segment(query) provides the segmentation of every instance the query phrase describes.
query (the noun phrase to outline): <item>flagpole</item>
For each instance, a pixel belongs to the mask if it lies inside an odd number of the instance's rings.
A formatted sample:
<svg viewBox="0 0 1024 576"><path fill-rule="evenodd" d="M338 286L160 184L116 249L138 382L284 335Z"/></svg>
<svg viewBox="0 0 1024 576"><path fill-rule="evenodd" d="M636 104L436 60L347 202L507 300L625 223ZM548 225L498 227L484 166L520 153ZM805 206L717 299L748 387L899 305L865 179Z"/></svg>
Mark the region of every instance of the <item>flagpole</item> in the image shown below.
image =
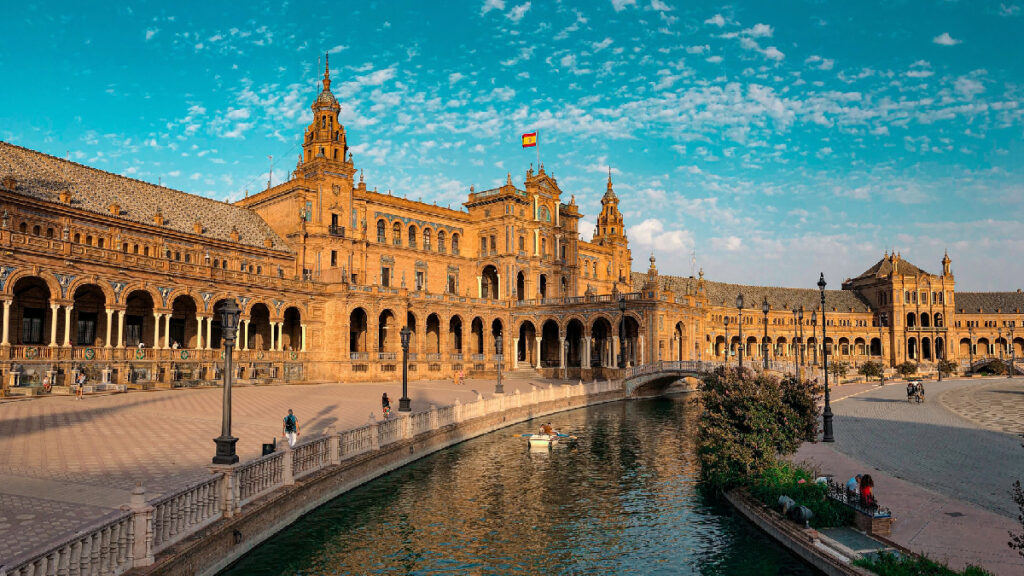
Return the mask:
<svg viewBox="0 0 1024 576"><path fill-rule="evenodd" d="M537 163L538 173L540 170L540 165L539 144L539 128L536 132L536 140L535 144L537 149Z"/></svg>

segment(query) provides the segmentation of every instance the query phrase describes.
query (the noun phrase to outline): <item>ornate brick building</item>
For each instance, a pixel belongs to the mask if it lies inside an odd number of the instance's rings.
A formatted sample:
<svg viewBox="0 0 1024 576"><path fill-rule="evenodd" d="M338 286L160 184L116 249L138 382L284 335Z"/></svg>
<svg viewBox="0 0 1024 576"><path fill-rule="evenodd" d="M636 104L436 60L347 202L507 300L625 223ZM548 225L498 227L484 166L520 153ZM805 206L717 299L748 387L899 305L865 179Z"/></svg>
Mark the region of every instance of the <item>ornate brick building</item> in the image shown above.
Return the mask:
<svg viewBox="0 0 1024 576"><path fill-rule="evenodd" d="M528 170L520 188L509 173L503 187L471 193L460 211L371 191L357 171L326 70L298 163L287 181L232 205L138 181L0 142L0 327L0 371L9 394L14 381L36 387L47 377L63 386L81 369L94 382L142 386L216 382L223 365L219 313L227 297L235 297L243 308L236 362L241 380L342 380L395 378L400 371L399 329L411 328L410 373L414 378L450 377L456 371L492 375L501 359L506 370L526 370L586 379L613 376L620 349L629 363L681 359L724 359L741 346L757 362L766 350L773 361L790 362L801 348L811 363L822 347L809 315L820 303L818 290L733 285L696 278L660 277L652 257L648 273L633 273L628 241L610 173L593 237L587 242L579 232L580 209L542 165ZM888 254L864 273L827 292L828 345L840 359L933 362L941 358L989 357L1024 352L1023 293L957 293L948 255L938 276L926 273L895 254ZM741 342L735 299L741 291L746 298ZM799 324L793 313L803 306L805 319ZM771 308L766 316L759 309L765 300Z"/></svg>

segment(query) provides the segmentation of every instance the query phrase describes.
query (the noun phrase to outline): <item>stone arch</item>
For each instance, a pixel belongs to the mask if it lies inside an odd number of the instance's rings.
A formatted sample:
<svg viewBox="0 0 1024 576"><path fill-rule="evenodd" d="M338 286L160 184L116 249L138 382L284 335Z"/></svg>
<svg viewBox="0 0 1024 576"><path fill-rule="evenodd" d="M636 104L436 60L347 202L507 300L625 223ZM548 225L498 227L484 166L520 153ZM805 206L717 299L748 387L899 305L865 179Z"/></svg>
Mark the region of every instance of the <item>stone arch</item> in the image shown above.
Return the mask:
<svg viewBox="0 0 1024 576"><path fill-rule="evenodd" d="M416 248L417 244L417 238L419 234L418 227L414 224L410 224L408 228L407 235L407 243L410 248Z"/></svg>
<svg viewBox="0 0 1024 576"><path fill-rule="evenodd" d="M378 315L376 342L377 352L395 352L400 351L399 329L400 331L399 319L396 313L389 308L384 308Z"/></svg>
<svg viewBox="0 0 1024 576"><path fill-rule="evenodd" d="M791 355L791 349L789 341L786 336L779 336L775 339L773 351L773 356L777 358L789 356Z"/></svg>
<svg viewBox="0 0 1024 576"><path fill-rule="evenodd" d="M932 349L932 340L928 337L922 337L921 342L921 356L923 360L929 361L933 360Z"/></svg>
<svg viewBox="0 0 1024 576"><path fill-rule="evenodd" d="M726 351L726 344L724 335L717 335L714 341L714 355L716 358L720 357L724 355Z"/></svg>
<svg viewBox="0 0 1024 576"><path fill-rule="evenodd" d="M422 248L427 251L432 250L432 229L429 227L425 227L422 231Z"/></svg>
<svg viewBox="0 0 1024 576"><path fill-rule="evenodd" d="M363 307L355 306L349 311L349 349L350 353L364 353L368 351L367 332L368 334L368 316L366 311Z"/></svg>
<svg viewBox="0 0 1024 576"><path fill-rule="evenodd" d="M591 319L589 332L592 340L590 365L593 367L613 367L615 355L618 352L614 350L614 340L613 323L607 316L600 314Z"/></svg>
<svg viewBox="0 0 1024 576"><path fill-rule="evenodd" d="M40 276L22 274L13 281L9 279L9 293L12 297L12 305L6 319L11 332L10 341L16 344L42 344L57 343L57 334L51 334L53 323L53 310L50 306L54 299L50 285Z"/></svg>
<svg viewBox="0 0 1024 576"><path fill-rule="evenodd" d="M866 354L865 343L866 345L864 338L856 337L854 341L854 355L862 356Z"/></svg>
<svg viewBox="0 0 1024 576"><path fill-rule="evenodd" d="M916 326L916 314L912 312L908 312L906 315L906 325L909 329Z"/></svg>
<svg viewBox="0 0 1024 576"><path fill-rule="evenodd" d="M624 348L625 357L622 361L624 366L636 366L639 362L639 337L642 332L642 324L637 316L627 311L623 318L619 321L622 325L620 336L623 344L619 347Z"/></svg>
<svg viewBox="0 0 1024 576"><path fill-rule="evenodd" d="M419 332L420 328L416 314L411 310L407 310L404 327L408 328L410 332L409 341L409 349L410 353L419 353ZM399 346L401 349L401 340L399 336Z"/></svg>
<svg viewBox="0 0 1024 576"><path fill-rule="evenodd" d="M517 300L521 301L525 299L526 286L525 279L525 274L521 271L517 272L516 287L516 296Z"/></svg>
<svg viewBox="0 0 1024 576"><path fill-rule="evenodd" d="M916 337L912 337L907 340L907 358L911 360L918 360L919 356L918 343Z"/></svg>
<svg viewBox="0 0 1024 576"><path fill-rule="evenodd" d="M89 285L93 285L103 294L104 300L104 305L109 307L117 302L112 288L109 282L95 278L82 277L74 279L69 285L66 293L69 299L72 299L77 290L83 286Z"/></svg>
<svg viewBox="0 0 1024 576"><path fill-rule="evenodd" d="M35 278L46 286L49 298L54 299L60 299L62 296L62 292L58 283L52 274L44 272L38 274L34 274L28 269L16 270L7 277L4 287L4 294L14 296L14 287L16 283L25 278Z"/></svg>
<svg viewBox="0 0 1024 576"><path fill-rule="evenodd" d="M934 341L934 355L936 360L940 360L945 359L946 355L945 344L944 338L940 337L936 337Z"/></svg>
<svg viewBox="0 0 1024 576"><path fill-rule="evenodd" d="M568 347L568 353L565 360L566 366L571 367L578 368L582 367L582 360L584 349L582 340L585 332L583 320L576 317L571 317L566 320L565 325L565 336Z"/></svg>
<svg viewBox="0 0 1024 576"><path fill-rule="evenodd" d="M933 313L934 325L936 327L944 327L944 319L942 313Z"/></svg>
<svg viewBox="0 0 1024 576"><path fill-rule="evenodd" d="M988 339L984 337L981 337L976 340L975 347L975 355L987 356L991 355L990 343Z"/></svg>
<svg viewBox="0 0 1024 576"><path fill-rule="evenodd" d="M850 343L848 338L844 336L840 338L838 343L839 345L838 355L846 356L850 355Z"/></svg>
<svg viewBox="0 0 1024 576"><path fill-rule="evenodd" d="M440 315L436 313L431 313L427 316L425 328L425 353L432 354L437 354L442 352L440 337L441 331Z"/></svg>
<svg viewBox="0 0 1024 576"><path fill-rule="evenodd" d="M155 318L152 314L156 308L157 303L161 301L160 297L144 287L132 290L124 290L124 325L123 344L128 347L136 347L141 343L150 347L155 346Z"/></svg>
<svg viewBox="0 0 1024 576"><path fill-rule="evenodd" d="M377 236L377 243L386 243L387 225L385 219L381 218L377 220L376 228Z"/></svg>
<svg viewBox="0 0 1024 576"><path fill-rule="evenodd" d="M169 338L173 349L175 343L182 348L199 348L199 320L200 302L187 292L182 292L170 299L171 316L169 324Z"/></svg>
<svg viewBox="0 0 1024 576"><path fill-rule="evenodd" d="M541 348L540 352L541 366L546 367L559 367L560 342L559 339L561 332L561 328L557 320L553 318L548 318L543 321L541 325Z"/></svg>
<svg viewBox="0 0 1024 576"><path fill-rule="evenodd" d="M870 356L881 356L882 352L881 345L881 340L876 337L871 338L870 345Z"/></svg>
<svg viewBox="0 0 1024 576"><path fill-rule="evenodd" d="M969 338L961 338L959 344L959 354L963 357L968 357L972 354L971 349L971 342Z"/></svg>
<svg viewBox="0 0 1024 576"><path fill-rule="evenodd" d="M251 350L270 350L271 338L271 306L261 301L254 301L249 303L249 310L248 314L249 320L248 336L249 340L247 347Z"/></svg>
<svg viewBox="0 0 1024 576"><path fill-rule="evenodd" d="M282 339L280 348L284 350L299 351L303 349L302 334L302 313L299 307L294 305L287 305L284 309L282 316L281 339Z"/></svg>
<svg viewBox="0 0 1024 576"><path fill-rule="evenodd" d="M492 341L494 344L494 353L500 355L504 355L504 348L507 348L508 344L505 340L504 329L504 322L499 318L494 318L491 322L490 328ZM498 338L500 337L502 341L500 347L498 344Z"/></svg>
<svg viewBox="0 0 1024 576"><path fill-rule="evenodd" d="M930 315L927 313L920 313L920 326L925 328L930 327L931 322L930 321Z"/></svg>
<svg viewBox="0 0 1024 576"><path fill-rule="evenodd" d="M492 264L487 264L481 269L480 286L480 293L479 297L483 299L499 299L500 295L499 277L497 267Z"/></svg>
<svg viewBox="0 0 1024 576"><path fill-rule="evenodd" d="M471 339L470 354L485 354L485 344L484 346L485 334L484 322L481 317L477 316L471 320Z"/></svg>
<svg viewBox="0 0 1024 576"><path fill-rule="evenodd" d="M538 280L538 297L542 299L547 297L548 288L547 285L547 278L546 274L540 274Z"/></svg>
<svg viewBox="0 0 1024 576"><path fill-rule="evenodd" d="M520 322L516 333L518 336L518 348L516 352L518 361L526 363L532 366L537 366L536 349L536 327L532 320L527 319Z"/></svg>
<svg viewBox="0 0 1024 576"><path fill-rule="evenodd" d="M68 293L73 303L70 326L65 326L64 331L70 331L70 341L73 345L84 346L102 346L107 343L105 337L107 321L105 312L109 301L108 295L104 292L102 284L91 282L80 282L73 289L69 288Z"/></svg>
<svg viewBox="0 0 1024 576"><path fill-rule="evenodd" d="M685 346L686 336L686 329L683 321L677 321L673 328L673 346L670 360L683 360L687 346Z"/></svg>
<svg viewBox="0 0 1024 576"><path fill-rule="evenodd" d="M463 332L464 324L460 315L454 313L449 320L449 341L448 343L449 353L460 354L464 353L463 346Z"/></svg>

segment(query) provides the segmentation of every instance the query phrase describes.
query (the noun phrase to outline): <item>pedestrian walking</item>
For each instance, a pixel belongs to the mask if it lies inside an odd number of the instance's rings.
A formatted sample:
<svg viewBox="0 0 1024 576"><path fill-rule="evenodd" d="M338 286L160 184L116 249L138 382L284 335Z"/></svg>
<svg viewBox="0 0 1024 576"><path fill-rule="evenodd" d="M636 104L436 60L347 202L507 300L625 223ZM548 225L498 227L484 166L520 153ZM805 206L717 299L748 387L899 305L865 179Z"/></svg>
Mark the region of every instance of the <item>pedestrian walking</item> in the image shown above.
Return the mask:
<svg viewBox="0 0 1024 576"><path fill-rule="evenodd" d="M79 372L77 378L77 382L76 399L79 400L83 399L84 395L84 386L86 381L85 372Z"/></svg>
<svg viewBox="0 0 1024 576"><path fill-rule="evenodd" d="M390 400L385 392L382 396L382 412L384 419L390 418L391 413L391 409Z"/></svg>
<svg viewBox="0 0 1024 576"><path fill-rule="evenodd" d="M283 420L283 426L282 437L286 438L290 447L294 447L297 437L300 433L297 419L294 415L292 409L288 409L288 415Z"/></svg>

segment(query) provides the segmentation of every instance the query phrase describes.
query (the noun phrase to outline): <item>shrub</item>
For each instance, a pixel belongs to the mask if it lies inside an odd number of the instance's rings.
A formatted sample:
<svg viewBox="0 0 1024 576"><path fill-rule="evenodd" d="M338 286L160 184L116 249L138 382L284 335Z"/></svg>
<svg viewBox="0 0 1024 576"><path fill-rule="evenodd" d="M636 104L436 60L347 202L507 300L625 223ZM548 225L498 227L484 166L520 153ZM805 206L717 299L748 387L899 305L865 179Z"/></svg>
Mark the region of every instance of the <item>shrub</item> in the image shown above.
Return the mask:
<svg viewBox="0 0 1024 576"><path fill-rule="evenodd" d="M942 360L938 363L937 367L940 372L945 375L956 374L958 370L958 366L956 362L951 361L947 360Z"/></svg>
<svg viewBox="0 0 1024 576"><path fill-rule="evenodd" d="M832 360L829 364L829 370L834 377L838 380L846 376L850 368L849 362Z"/></svg>
<svg viewBox="0 0 1024 576"><path fill-rule="evenodd" d="M883 367L881 362L872 361L868 361L859 366L858 373L868 378L880 378L883 372Z"/></svg>
<svg viewBox="0 0 1024 576"><path fill-rule="evenodd" d="M776 455L793 453L803 441L815 436L817 429L817 387L809 382L799 382L790 376L782 380L774 376L738 369L721 368L703 378L700 387L703 408L698 427L698 456L705 488L718 491L745 484L776 464Z"/></svg>
<svg viewBox="0 0 1024 576"><path fill-rule="evenodd" d="M876 558L864 557L854 561L854 565L870 570L880 576L992 576L991 573L979 567L970 565L961 572L953 570L944 564L938 563L923 556L917 557L911 557L885 552L881 552Z"/></svg>
<svg viewBox="0 0 1024 576"><path fill-rule="evenodd" d="M775 465L764 470L760 476L751 483L750 490L751 495L766 505L773 508L777 507L779 497L785 495L793 499L797 506L806 506L814 513L809 523L816 528L850 525L853 521L854 511L849 507L827 497L828 490L827 485L815 483L811 472L784 462L777 462Z"/></svg>
<svg viewBox="0 0 1024 576"><path fill-rule="evenodd" d="M902 376L907 377L914 375L917 371L917 364L910 361L906 361L897 367L897 370Z"/></svg>

